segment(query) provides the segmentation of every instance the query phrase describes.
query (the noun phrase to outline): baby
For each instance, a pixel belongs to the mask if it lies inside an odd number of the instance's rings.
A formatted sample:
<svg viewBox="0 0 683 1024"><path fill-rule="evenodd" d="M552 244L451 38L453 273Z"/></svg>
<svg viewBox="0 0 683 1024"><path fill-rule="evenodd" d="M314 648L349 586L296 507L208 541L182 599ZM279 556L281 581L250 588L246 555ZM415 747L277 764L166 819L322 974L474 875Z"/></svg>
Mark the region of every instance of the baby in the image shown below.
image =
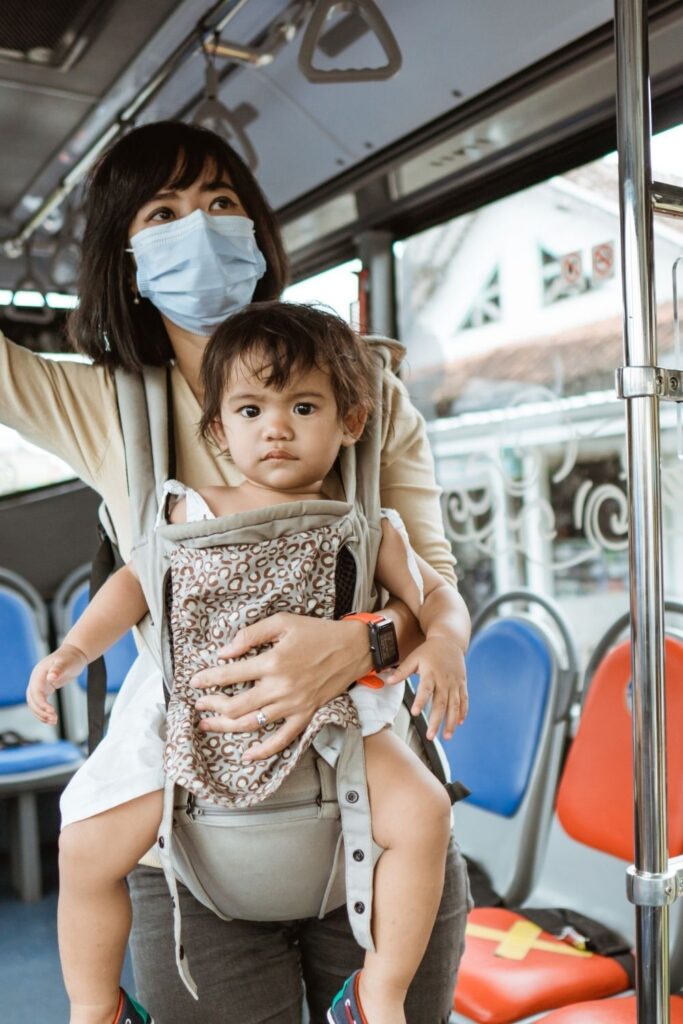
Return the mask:
<svg viewBox="0 0 683 1024"><path fill-rule="evenodd" d="M410 548L398 514L385 509L374 577L378 586L405 603L418 619L425 641L393 671L383 690L357 684L350 692L362 729L374 840L384 851L375 868L372 930L375 950L366 954L363 970L349 978L327 1014L331 1024L398 1024L405 1021L404 997L425 951L441 897L451 822L447 793L421 761L389 729L403 698L400 682L414 671L420 675L420 688L412 709L416 715L431 702L429 734L433 738L445 718L445 735L451 735L465 708L464 649L467 643L468 617L458 593ZM216 441L245 478L238 487L208 487L196 492L170 480L162 513L173 523L226 517L267 507L328 499L330 478L341 450L357 444L373 411L373 361L368 346L340 319L319 309L280 303L248 306L221 325L209 341L202 363L203 401L202 433ZM60 842L59 942L65 981L71 1004L71 1024L105 1024L152 1020L118 985L130 924L130 905L124 879L155 841L162 814L162 791L157 789L112 805L96 815L65 825ZM70 681L147 613L147 602L132 562L105 583L57 651L37 664L28 687L28 703L41 721L56 722L49 695ZM222 695L201 690L214 687L211 668L204 668L198 650L193 679L201 734L216 731L211 716L220 710ZM269 716L257 712L242 761L258 763L258 743ZM216 661L231 659L245 653L235 641L219 649ZM118 736L112 729L99 749L109 744L114 775Z"/></svg>

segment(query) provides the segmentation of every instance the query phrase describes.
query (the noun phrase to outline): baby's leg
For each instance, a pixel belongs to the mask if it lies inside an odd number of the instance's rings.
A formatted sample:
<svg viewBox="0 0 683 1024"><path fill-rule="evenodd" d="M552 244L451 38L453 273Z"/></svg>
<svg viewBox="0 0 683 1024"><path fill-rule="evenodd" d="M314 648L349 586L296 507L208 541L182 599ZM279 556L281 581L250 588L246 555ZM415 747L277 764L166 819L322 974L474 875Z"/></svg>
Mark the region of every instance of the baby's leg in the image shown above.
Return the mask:
<svg viewBox="0 0 683 1024"><path fill-rule="evenodd" d="M404 1007L405 996L424 954L434 923L443 889L446 855L451 829L451 805L445 789L410 749L387 729L364 739L364 743L374 839L384 850L375 870L373 906L373 934L375 952L366 954L365 965L360 978L360 999L369 1024L399 1024L405 1022Z"/></svg>
<svg viewBox="0 0 683 1024"><path fill-rule="evenodd" d="M130 902L125 878L154 843L161 818L163 794L158 790L86 819L65 826L60 837L60 888L58 912L59 945L64 978L71 1005L70 1024L112 1024L118 1004L120 979L131 922Z"/></svg>

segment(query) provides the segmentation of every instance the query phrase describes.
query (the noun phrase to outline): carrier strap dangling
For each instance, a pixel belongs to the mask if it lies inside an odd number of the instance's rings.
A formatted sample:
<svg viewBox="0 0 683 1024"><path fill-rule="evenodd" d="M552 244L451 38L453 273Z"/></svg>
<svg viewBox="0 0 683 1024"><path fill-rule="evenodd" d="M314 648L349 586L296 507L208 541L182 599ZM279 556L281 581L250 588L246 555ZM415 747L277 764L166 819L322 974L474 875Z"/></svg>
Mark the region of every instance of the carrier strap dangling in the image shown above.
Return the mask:
<svg viewBox="0 0 683 1024"><path fill-rule="evenodd" d="M104 733L107 680L105 658L101 656L88 665L87 675L88 755L92 754L102 738ZM115 547L102 526L98 524L98 532L100 544L91 565L89 592L90 601L121 562Z"/></svg>

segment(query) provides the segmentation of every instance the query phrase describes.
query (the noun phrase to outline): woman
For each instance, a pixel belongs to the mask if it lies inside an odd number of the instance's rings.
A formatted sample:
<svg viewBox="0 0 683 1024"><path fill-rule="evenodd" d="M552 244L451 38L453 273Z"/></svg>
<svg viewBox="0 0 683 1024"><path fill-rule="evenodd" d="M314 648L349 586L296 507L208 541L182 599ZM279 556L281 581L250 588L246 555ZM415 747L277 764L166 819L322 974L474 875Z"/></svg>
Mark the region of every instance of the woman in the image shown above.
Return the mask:
<svg viewBox="0 0 683 1024"><path fill-rule="evenodd" d="M213 325L248 301L277 297L285 282L286 263L274 217L251 175L239 158L217 135L195 127L172 122L147 125L128 134L101 158L89 181L79 304L69 330L75 348L91 357L94 365L43 360L8 342L0 344L0 413L4 422L71 464L78 475L104 497L124 559L131 553L124 454L111 369L171 363L177 476L192 487L238 483L233 467L196 441L200 359ZM313 1023L320 1022L341 982L363 961L342 907L325 918L281 923L223 922L185 893L181 893L185 940L192 947L193 969L204 998L195 1005L179 984L174 967L171 914L161 871L147 865L130 878L134 910L133 958L140 997L162 1024L202 1022L300 1024L302 976ZM273 642L272 649L250 661L250 679L258 669L258 681L248 693L218 700L216 724L226 731L252 729L256 711L286 723L260 748L264 757L281 749L304 729L317 708L372 668L366 626L359 622L327 622L282 614L250 628L245 644ZM421 421L401 388L389 387L385 395L381 479L383 504L399 509L417 552L452 582L452 558L442 530L431 458ZM407 999L406 1012L410 1024L437 1024L448 1019L457 964L462 949L468 886L462 858L452 847L440 914L427 953ZM175 222L188 243L172 266L163 251L137 269L129 242L150 226ZM239 260L223 240L241 232L195 231L200 211L210 217L250 218L265 266L239 248ZM125 703L144 679L152 679L157 669L143 651L118 699ZM387 610L397 625L400 646L408 651L415 642L415 623L398 603ZM216 683L235 681L235 666L214 669Z"/></svg>

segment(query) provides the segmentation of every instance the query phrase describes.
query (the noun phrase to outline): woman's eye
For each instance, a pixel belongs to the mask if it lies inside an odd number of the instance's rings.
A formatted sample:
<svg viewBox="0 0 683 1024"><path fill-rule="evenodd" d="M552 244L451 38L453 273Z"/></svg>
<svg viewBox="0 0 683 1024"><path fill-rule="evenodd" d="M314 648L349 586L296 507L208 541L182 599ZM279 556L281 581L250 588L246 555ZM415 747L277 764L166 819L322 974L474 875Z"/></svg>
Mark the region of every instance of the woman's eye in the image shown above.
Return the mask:
<svg viewBox="0 0 683 1024"><path fill-rule="evenodd" d="M164 222L174 218L175 214L173 210L167 207L159 208L153 211L145 218L147 222L152 221L157 221Z"/></svg>
<svg viewBox="0 0 683 1024"><path fill-rule="evenodd" d="M311 415L315 411L315 406L311 403L307 403L301 402L295 404L294 409L297 415L303 416L307 416Z"/></svg>
<svg viewBox="0 0 683 1024"><path fill-rule="evenodd" d="M258 407L254 406L243 406L238 411L239 415L245 418L254 418L258 416L260 411Z"/></svg>
<svg viewBox="0 0 683 1024"><path fill-rule="evenodd" d="M213 199L208 209L221 211L226 210L231 210L237 208L237 203L227 195L222 195Z"/></svg>

